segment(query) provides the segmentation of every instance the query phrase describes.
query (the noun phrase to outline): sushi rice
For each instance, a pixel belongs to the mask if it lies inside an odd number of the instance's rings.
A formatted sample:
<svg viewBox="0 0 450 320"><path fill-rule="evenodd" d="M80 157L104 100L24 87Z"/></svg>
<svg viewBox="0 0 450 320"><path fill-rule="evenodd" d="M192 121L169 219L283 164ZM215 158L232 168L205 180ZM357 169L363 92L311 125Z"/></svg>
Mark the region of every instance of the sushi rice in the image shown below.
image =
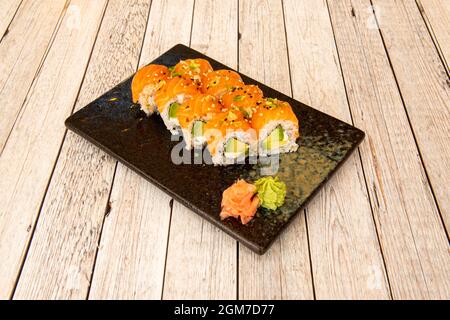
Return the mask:
<svg viewBox="0 0 450 320"><path fill-rule="evenodd" d="M162 80L155 85L149 85L145 86L139 96L138 103L140 104L141 110L145 112L147 116L148 116L152 115L156 110L157 112L157 106L154 99L154 94L167 82L164 80Z"/></svg>

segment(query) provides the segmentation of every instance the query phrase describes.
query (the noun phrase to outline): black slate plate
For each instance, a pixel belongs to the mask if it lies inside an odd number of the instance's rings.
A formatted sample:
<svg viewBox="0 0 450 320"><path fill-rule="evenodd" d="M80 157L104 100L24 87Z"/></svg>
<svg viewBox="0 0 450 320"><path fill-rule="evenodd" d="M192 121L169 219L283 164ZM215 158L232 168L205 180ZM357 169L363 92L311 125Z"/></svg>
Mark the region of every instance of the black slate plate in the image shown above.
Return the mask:
<svg viewBox="0 0 450 320"><path fill-rule="evenodd" d="M174 164L171 160L172 149L176 146L180 149L179 141L172 141L171 136L157 114L147 119L139 108L131 102L131 77L120 84L68 118L65 123L68 128L85 138L135 171L192 210L229 234L258 254L263 254L287 225L346 159L364 138L364 132L354 127L299 102L246 76L241 74L245 83L258 85L267 97L273 97L290 102L300 122L299 150L295 153L280 155L278 177L287 184L286 204L275 212L259 209L255 218L245 226L231 218L221 221L219 217L222 192L239 178L244 178L248 181L253 181L261 177L261 164L243 164L224 167L202 164ZM180 59L195 58L203 58L209 60L214 69L231 69L202 54L183 45L179 44L168 51L152 62L169 66L176 64Z"/></svg>

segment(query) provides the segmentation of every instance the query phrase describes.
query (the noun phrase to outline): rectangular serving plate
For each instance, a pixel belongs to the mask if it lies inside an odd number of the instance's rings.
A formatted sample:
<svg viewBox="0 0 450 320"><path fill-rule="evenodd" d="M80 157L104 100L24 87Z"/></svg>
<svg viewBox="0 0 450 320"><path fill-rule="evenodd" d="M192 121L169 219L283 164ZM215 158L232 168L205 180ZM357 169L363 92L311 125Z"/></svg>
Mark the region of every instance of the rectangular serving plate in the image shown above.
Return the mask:
<svg viewBox="0 0 450 320"><path fill-rule="evenodd" d="M131 99L131 77L121 83L66 119L65 123L68 128L86 139L130 168L154 184L175 199L221 229L258 254L263 254L280 234L363 140L365 135L363 131L295 100L242 74L245 83L258 85L267 97L277 98L290 103L299 120L300 128L299 148L297 152L280 155L279 168L276 174L287 186L286 203L274 212L259 208L254 220L243 226L238 220L231 218L221 221L219 217L222 192L240 177L252 182L262 176L268 168L262 164L242 164L223 167L196 163L197 156L186 157L192 162L179 164L173 162L171 156L172 152L182 154L182 137L171 136L158 115L147 117ZM178 44L150 63L172 66L184 59L199 58L207 59L214 69L232 69L186 46Z"/></svg>

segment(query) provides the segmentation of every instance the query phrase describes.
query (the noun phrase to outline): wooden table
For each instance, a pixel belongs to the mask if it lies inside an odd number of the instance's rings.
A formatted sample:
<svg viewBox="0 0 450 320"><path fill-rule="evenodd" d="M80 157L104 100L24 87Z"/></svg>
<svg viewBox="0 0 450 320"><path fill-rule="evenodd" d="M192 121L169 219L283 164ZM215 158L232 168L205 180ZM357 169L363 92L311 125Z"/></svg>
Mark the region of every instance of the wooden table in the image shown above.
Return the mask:
<svg viewBox="0 0 450 320"><path fill-rule="evenodd" d="M264 1L148 0L2 0L0 4L0 247L0 298L27 299L175 298L216 299L339 299L450 299L450 292L449 109L450 1L442 0L268 0ZM265 255L257 256L116 161L64 127L65 118L177 43L184 43L272 87L364 130L368 134L362 145Z"/></svg>

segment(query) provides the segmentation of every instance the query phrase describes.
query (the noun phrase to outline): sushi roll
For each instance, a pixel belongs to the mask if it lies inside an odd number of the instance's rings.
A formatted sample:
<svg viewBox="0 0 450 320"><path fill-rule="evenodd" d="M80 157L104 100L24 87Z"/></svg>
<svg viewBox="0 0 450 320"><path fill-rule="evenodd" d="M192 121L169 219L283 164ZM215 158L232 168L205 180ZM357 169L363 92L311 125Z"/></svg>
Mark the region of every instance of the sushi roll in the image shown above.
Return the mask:
<svg viewBox="0 0 450 320"><path fill-rule="evenodd" d="M251 118L253 113L256 111L257 103L259 101L263 98L263 93L258 86L254 85L245 85L241 87L236 87L222 96L222 102L224 106L232 110L238 110L242 112L247 119Z"/></svg>
<svg viewBox="0 0 450 320"><path fill-rule="evenodd" d="M243 162L247 156L251 157L256 156L257 150L257 142L255 132L251 127L249 121L244 117L242 113L236 110L231 110L215 114L213 118L204 125L204 130L208 149L212 157L212 162L216 165L225 165Z"/></svg>
<svg viewBox="0 0 450 320"><path fill-rule="evenodd" d="M179 76L181 75L190 78L198 84L202 83L200 78L206 76L209 72L214 71L210 64L207 60L198 58L199 59L190 59L182 60L172 68L171 67L172 76Z"/></svg>
<svg viewBox="0 0 450 320"><path fill-rule="evenodd" d="M138 70L138 71L134 76L132 80L131 88L132 92L132 98L134 103L139 103L141 108L147 115L151 115L156 109L156 105L154 101L154 96L156 92L164 86L170 74L169 70L166 66L153 64L150 64Z"/></svg>
<svg viewBox="0 0 450 320"><path fill-rule="evenodd" d="M177 76L168 80L164 86L155 93L154 100L162 119L167 128L172 134L176 134L178 132L179 124L177 116L177 111L182 103L194 97L200 93L198 85L192 80L183 76Z"/></svg>
<svg viewBox="0 0 450 320"><path fill-rule="evenodd" d="M178 121L183 133L183 136L186 143L186 149L199 148L203 147L206 142L206 139L204 135L204 127L205 123L213 118L214 114L223 111L223 107L215 97L211 95L200 94L183 103L179 108L177 114Z"/></svg>
<svg viewBox="0 0 450 320"><path fill-rule="evenodd" d="M202 92L208 94L212 95L219 99L226 93L231 90L235 87L239 87L244 85L244 84L239 74L231 70L217 70L209 73L202 77Z"/></svg>
<svg viewBox="0 0 450 320"><path fill-rule="evenodd" d="M257 102L258 106L252 117L251 124L256 131L258 138L258 153L263 156L268 155L296 151L298 147L296 140L299 136L299 125L298 120L289 103L277 99L267 98Z"/></svg>

